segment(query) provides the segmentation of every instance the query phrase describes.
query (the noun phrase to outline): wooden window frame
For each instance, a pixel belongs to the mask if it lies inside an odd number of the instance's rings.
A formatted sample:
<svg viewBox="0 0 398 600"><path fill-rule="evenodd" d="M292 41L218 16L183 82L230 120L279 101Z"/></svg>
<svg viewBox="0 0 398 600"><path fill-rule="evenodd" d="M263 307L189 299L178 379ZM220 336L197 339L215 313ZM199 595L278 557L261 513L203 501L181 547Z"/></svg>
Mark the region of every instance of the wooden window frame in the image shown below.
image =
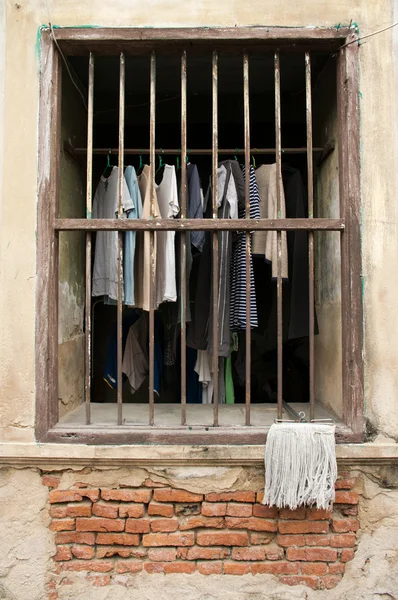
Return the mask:
<svg viewBox="0 0 398 600"><path fill-rule="evenodd" d="M149 29L135 28L57 28L57 42L65 55L87 55L91 52L114 54L144 51L169 44L171 49L189 44L236 48L265 47L269 52L270 46L302 52L314 49L335 51L337 56L337 81L340 214L344 229L341 235L343 406L343 425L337 426L336 437L338 442L358 442L364 439L364 398L362 344L362 292L361 269L359 119L358 65L358 47L352 28L278 28L266 27ZM267 427L204 427L199 430L186 428L172 429L148 427L110 426L103 430L91 427L62 430L55 427L58 421L57 367L58 357L58 258L60 221L57 217L58 211L61 121L61 87L62 59L51 37L51 30L43 28L41 32L41 59L39 128L36 324L36 437L39 442L67 442L97 444L165 443L204 444L253 444L264 443ZM321 228L319 219L314 219L314 230Z"/></svg>

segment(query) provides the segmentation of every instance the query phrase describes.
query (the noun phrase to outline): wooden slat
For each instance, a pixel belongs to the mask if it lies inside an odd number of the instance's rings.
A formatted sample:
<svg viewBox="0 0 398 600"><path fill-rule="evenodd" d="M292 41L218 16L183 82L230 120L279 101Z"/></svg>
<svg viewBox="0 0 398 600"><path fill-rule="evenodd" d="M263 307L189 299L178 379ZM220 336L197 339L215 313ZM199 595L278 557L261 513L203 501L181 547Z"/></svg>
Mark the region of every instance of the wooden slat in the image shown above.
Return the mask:
<svg viewBox="0 0 398 600"><path fill-rule="evenodd" d="M56 50L49 32L42 31L40 44L41 70L40 84L39 160L37 244L36 328L35 332L36 344L36 414L35 423L37 440L44 439L48 429L58 421L58 295L58 234L54 230L54 222L58 212L61 117L61 91L62 69L59 54Z"/></svg>
<svg viewBox="0 0 398 600"><path fill-rule="evenodd" d="M358 67L358 44L351 44L342 50L338 57L337 88L338 96L339 162L340 213L346 220L346 228L341 238L342 315L343 391L344 405L343 414L345 423L359 436L364 436L364 378L362 353L363 343L362 320L363 311L362 300L360 210L359 100ZM356 37L348 36L347 42Z"/></svg>
<svg viewBox="0 0 398 600"><path fill-rule="evenodd" d="M85 288L85 379L86 424L89 425L91 420L90 414L92 357L91 337L92 333L91 328L91 284L92 236L91 231L87 231L86 234L85 278L86 276ZM88 104L87 127L87 157L86 180L86 218L91 220L92 214L92 170L93 126L93 111L94 89L94 56L90 52L89 62L88 85Z"/></svg>
<svg viewBox="0 0 398 600"><path fill-rule="evenodd" d="M281 230L277 230L277 415L280 420L282 418L283 406L283 340L282 317L282 249ZM280 73L280 61L279 50L274 54L275 99L275 118L276 152L276 168L277 210L278 220L281 216L282 177L281 168L281 114Z"/></svg>
<svg viewBox="0 0 398 600"><path fill-rule="evenodd" d="M154 405L154 355L155 335L154 318L155 296L155 278L156 270L155 239L156 233L151 229L150 236L150 288L149 293L150 297L149 324L149 422L150 426L154 426L154 416L155 412ZM150 214L152 220L155 213L154 203L155 199L155 151L156 111L156 54L152 51L150 59L150 183L150 198L151 202L150 209Z"/></svg>
<svg viewBox="0 0 398 600"><path fill-rule="evenodd" d="M118 425L122 425L123 421L123 409L122 396L123 390L122 367L122 340L123 302L123 234L120 230L118 233L118 287L117 310L117 393L118 415ZM119 140L118 169L118 207L119 219L123 214L123 193L124 171L124 136L125 114L125 58L122 52L120 58L119 89Z"/></svg>
<svg viewBox="0 0 398 600"><path fill-rule="evenodd" d="M85 219L55 219L54 228L59 231L78 230L122 230L126 231L133 230L141 231L146 230L152 231L167 230L174 231L221 230L241 231L250 230L271 230L282 231L303 230L326 231L343 231L345 227L345 219L330 219L326 218L306 219L293 218L289 219L251 219L249 223L244 220L220 219L164 219L160 220L140 219L126 219L122 221L115 219L93 219L89 221Z"/></svg>
<svg viewBox="0 0 398 600"><path fill-rule="evenodd" d="M309 230L308 235L309 284L309 385L310 407L310 418L314 420L315 412L315 353L314 330L314 232ZM311 61L310 52L305 52L305 76L306 98L306 127L307 149L308 200L308 217L313 219L314 205L313 168L312 139L312 100L311 77Z"/></svg>
<svg viewBox="0 0 398 600"><path fill-rule="evenodd" d="M186 260L187 240L186 231L180 232L181 288L181 425L186 425L186 307L187 300L186 277ZM186 51L183 51L181 58L181 190L180 194L181 202L181 220L186 219L187 213L187 166L186 162L187 152L187 60Z"/></svg>
<svg viewBox="0 0 398 600"><path fill-rule="evenodd" d="M250 427L251 378L251 307L250 303L251 287L250 269L251 247L250 230L246 230L245 235L245 256L246 282L246 315L245 350L245 425ZM245 218L250 220L250 126L249 83L249 58L246 51L243 56L243 79L244 113L244 133L245 155Z"/></svg>
<svg viewBox="0 0 398 600"><path fill-rule="evenodd" d="M219 294L218 283L219 270L218 263L218 232L214 231L212 237L213 248L212 251L212 272L213 302L212 306L213 318L213 329L212 333L213 347L212 367L214 384L213 387L213 404L214 408L213 419L214 428L219 426L219 419L218 400L219 402L218 361L219 329L218 318L218 298ZM218 156L217 152L218 144L218 53L214 50L212 61L212 146L213 150L212 157L212 193L213 221L216 221L218 216Z"/></svg>

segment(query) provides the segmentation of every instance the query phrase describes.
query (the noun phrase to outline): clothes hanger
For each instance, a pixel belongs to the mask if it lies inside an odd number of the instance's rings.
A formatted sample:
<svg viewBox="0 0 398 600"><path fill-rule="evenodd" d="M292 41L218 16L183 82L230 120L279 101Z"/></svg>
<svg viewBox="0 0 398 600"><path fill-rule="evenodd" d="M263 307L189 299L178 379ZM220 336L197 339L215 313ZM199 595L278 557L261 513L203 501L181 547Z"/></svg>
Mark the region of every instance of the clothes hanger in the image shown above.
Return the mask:
<svg viewBox="0 0 398 600"><path fill-rule="evenodd" d="M142 154L140 154L139 157L139 165L137 170L137 174L139 174L140 173L144 166Z"/></svg>
<svg viewBox="0 0 398 600"><path fill-rule="evenodd" d="M159 155L159 164L158 168L155 172L155 176L157 175L160 170L163 166L163 162L162 157L163 156ZM161 148L160 150L162 150Z"/></svg>
<svg viewBox="0 0 398 600"><path fill-rule="evenodd" d="M180 168L180 159L178 155L177 154L176 163L176 169L179 170Z"/></svg>
<svg viewBox="0 0 398 600"><path fill-rule="evenodd" d="M254 157L252 154L252 165L254 170L256 170L256 162Z"/></svg>
<svg viewBox="0 0 398 600"><path fill-rule="evenodd" d="M109 149L107 156L107 163L103 172L103 176L105 176L105 174L108 168L113 168L113 164L112 166L110 159L111 155L111 149Z"/></svg>

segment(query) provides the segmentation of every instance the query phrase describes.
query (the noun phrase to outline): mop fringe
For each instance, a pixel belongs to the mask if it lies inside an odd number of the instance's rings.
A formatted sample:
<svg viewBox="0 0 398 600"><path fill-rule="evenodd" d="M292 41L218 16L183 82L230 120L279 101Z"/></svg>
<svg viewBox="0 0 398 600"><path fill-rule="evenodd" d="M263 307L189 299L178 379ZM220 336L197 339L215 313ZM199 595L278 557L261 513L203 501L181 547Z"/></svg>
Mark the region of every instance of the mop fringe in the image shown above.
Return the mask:
<svg viewBox="0 0 398 600"><path fill-rule="evenodd" d="M281 423L272 425L268 433L265 451L265 487L263 504L285 508L295 509L303 505L314 505L320 509L330 509L335 499L335 484L337 477L337 466L335 450L335 426L315 423Z"/></svg>

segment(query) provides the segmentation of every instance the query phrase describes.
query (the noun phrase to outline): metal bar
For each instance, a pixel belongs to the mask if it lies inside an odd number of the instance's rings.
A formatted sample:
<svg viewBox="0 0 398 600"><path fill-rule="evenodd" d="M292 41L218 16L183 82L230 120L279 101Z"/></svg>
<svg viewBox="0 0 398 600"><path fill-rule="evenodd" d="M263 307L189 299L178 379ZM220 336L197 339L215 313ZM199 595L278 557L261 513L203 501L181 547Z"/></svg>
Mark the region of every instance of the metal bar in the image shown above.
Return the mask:
<svg viewBox="0 0 398 600"><path fill-rule="evenodd" d="M154 351L155 337L154 318L155 296L155 262L156 258L155 251L156 234L152 229L150 232L150 282L149 293L150 297L149 324L149 425L154 426ZM152 51L150 61L150 183L150 198L151 202L150 209L150 216L152 220L154 215L155 185L155 129L156 107L156 56L154 51Z"/></svg>
<svg viewBox="0 0 398 600"><path fill-rule="evenodd" d="M309 284L309 384L310 406L310 419L314 419L315 411L315 367L314 362L315 358L314 325L314 232L309 230L308 235ZM306 105L306 118L307 156L308 192L308 217L313 219L314 205L313 174L312 139L312 101L311 78L311 62L310 53L306 51L305 56Z"/></svg>
<svg viewBox="0 0 398 600"><path fill-rule="evenodd" d="M281 273L282 259L281 231L277 230L277 417L282 419L283 403L283 340L282 317L282 277ZM278 219L281 215L281 201L282 185L281 162L281 109L280 86L280 61L279 50L274 55L275 96L275 122L276 144L277 209Z"/></svg>
<svg viewBox="0 0 398 600"><path fill-rule="evenodd" d="M251 364L251 307L250 302L251 288L250 267L251 245L251 235L250 231L245 231L245 258L246 280L246 328L245 343L246 347L245 358L245 370L246 374L245 389L245 425L250 426ZM249 94L249 59L246 51L243 56L243 84L244 106L244 134L245 156L245 215L246 219L250 219L250 117Z"/></svg>
<svg viewBox="0 0 398 600"><path fill-rule="evenodd" d="M91 271L92 249L92 235L91 231L86 231L86 263L85 267L86 281L85 308L85 396L86 418L86 424L89 425L91 421L90 407L91 391L91 355L92 351L91 342ZM89 59L88 88L88 105L87 128L87 146L88 150L87 155L86 184L86 218L91 220L92 214L92 158L93 136L93 110L94 88L94 56L90 52Z"/></svg>
<svg viewBox="0 0 398 600"><path fill-rule="evenodd" d="M74 156L83 155L87 152L87 148L75 148L70 142L65 140L64 143L64 150L70 153ZM124 155L149 155L151 150L147 148L124 148ZM93 148L93 154L99 155L118 154L118 148ZM289 147L281 149L283 154L304 154L308 151L306 147L299 147L295 148ZM170 149L156 148L154 154L177 155L181 155L182 148L176 149ZM272 155L276 153L276 148L250 148L250 154L268 154ZM189 149L189 155L212 155L212 149L208 148L201 148L197 149ZM245 154L245 149L230 148L228 149L217 149L217 154ZM312 152L322 153L326 150L329 152L334 149L334 144L331 148L329 143L326 147L314 147Z"/></svg>
<svg viewBox="0 0 398 600"><path fill-rule="evenodd" d="M54 229L61 231L74 230L82 230L86 231L93 230L122 230L126 231L133 230L175 231L184 230L188 231L207 230L230 230L234 231L257 230L293 231L298 230L329 231L345 231L345 219L323 219L325 218L307 219L296 218L282 219L251 219L249 223L242 219L219 219L215 220L209 219L163 219L159 220L141 219L126 219L122 220L112 219L79 219L60 218L54 220Z"/></svg>
<svg viewBox="0 0 398 600"><path fill-rule="evenodd" d="M123 264L122 260L123 254L123 234L121 230L118 233L118 285L117 308L117 396L118 414L117 419L118 425L122 425L123 420L122 389L123 385L122 374L122 330L123 308ZM124 170L124 131L125 115L124 111L125 107L125 61L124 54L120 53L119 95L119 142L118 165L118 215L120 219L123 213L123 192Z"/></svg>
<svg viewBox="0 0 398 600"><path fill-rule="evenodd" d="M218 238L218 232L214 230L212 238L213 245L212 254L212 274L213 304L212 308L213 314L213 329L212 333L213 339L213 349L212 366L214 383L213 392L213 426L218 428L219 422L219 411L218 402L219 398L218 371L218 349L219 339L218 316ZM218 155L217 151L218 145L218 53L214 50L212 60L212 164L212 192L213 220L217 220L218 214Z"/></svg>
<svg viewBox="0 0 398 600"><path fill-rule="evenodd" d="M186 279L186 231L180 232L181 266L181 425L186 425L186 304L187 300ZM181 56L181 219L186 219L187 213L187 166L186 162L187 150L187 62L186 51L184 50Z"/></svg>

